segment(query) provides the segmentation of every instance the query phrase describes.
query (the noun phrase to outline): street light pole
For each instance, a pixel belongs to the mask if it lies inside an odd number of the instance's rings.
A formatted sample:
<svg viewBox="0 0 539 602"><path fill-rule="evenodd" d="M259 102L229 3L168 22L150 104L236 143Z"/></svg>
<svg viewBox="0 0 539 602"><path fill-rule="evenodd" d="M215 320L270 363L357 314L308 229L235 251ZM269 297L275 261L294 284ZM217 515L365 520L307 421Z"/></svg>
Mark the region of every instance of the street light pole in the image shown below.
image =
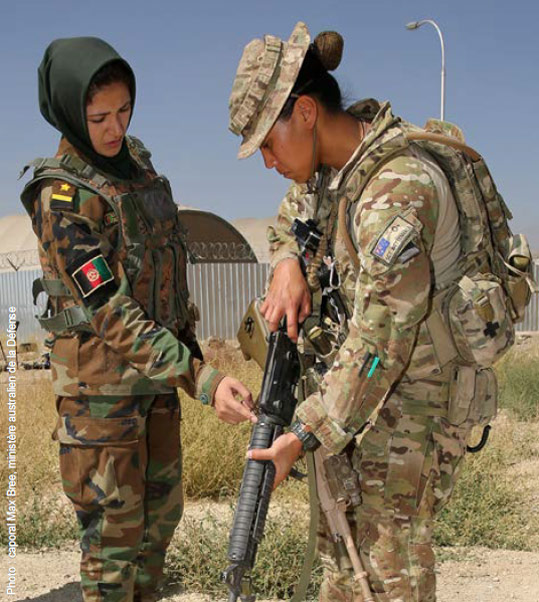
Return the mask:
<svg viewBox="0 0 539 602"><path fill-rule="evenodd" d="M445 52L443 36L441 30L436 22L430 18L406 24L406 28L410 30L418 29L421 26L425 24L430 24L436 29L441 43L441 61L442 65L441 70L441 108L440 112L441 116L440 119L444 122L445 112Z"/></svg>

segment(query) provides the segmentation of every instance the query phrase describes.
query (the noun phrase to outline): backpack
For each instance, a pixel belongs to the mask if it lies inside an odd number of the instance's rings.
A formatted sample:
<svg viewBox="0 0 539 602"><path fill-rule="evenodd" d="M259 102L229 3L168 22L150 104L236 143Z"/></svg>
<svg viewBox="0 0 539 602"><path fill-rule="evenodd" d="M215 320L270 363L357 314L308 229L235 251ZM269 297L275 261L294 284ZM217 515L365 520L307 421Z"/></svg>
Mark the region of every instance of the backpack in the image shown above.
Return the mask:
<svg viewBox="0 0 539 602"><path fill-rule="evenodd" d="M529 245L524 235L511 233L508 223L512 215L498 191L486 164L480 154L466 144L459 128L449 123L431 119L423 130L407 124L401 124L399 134L377 149L366 175L362 177L352 202L345 196L340 201L338 214L339 230L355 268L359 270L357 246L352 239L348 225L351 210L358 201L371 176L385 162L402 151L411 143L417 144L431 155L447 177L458 208L461 237L461 255L459 261L460 280L435 293L431 313L427 320L437 354L447 360L456 358L460 365L489 368L508 351L515 341L514 325L524 319L525 310L537 288L532 276L533 263Z"/></svg>

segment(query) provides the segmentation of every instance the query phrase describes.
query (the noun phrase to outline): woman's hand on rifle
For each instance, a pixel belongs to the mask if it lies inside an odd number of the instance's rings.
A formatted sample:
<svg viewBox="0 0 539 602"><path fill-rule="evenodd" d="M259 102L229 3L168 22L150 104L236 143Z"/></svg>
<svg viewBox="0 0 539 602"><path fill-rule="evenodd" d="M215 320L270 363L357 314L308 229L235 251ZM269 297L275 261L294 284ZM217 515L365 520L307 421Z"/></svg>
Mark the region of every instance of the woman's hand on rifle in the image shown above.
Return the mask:
<svg viewBox="0 0 539 602"><path fill-rule="evenodd" d="M253 449L248 451L248 458L255 460L271 460L275 466L276 470L273 488L274 489L287 477L291 469L301 454L302 450L302 444L299 438L293 433L289 432L281 435L276 439L271 447L267 449Z"/></svg>
<svg viewBox="0 0 539 602"><path fill-rule="evenodd" d="M298 260L293 258L288 258L279 262L275 268L266 298L260 308L261 313L268 322L270 331L276 331L282 318L286 315L287 333L291 340L296 342L298 337L298 323L302 323L311 312L311 297L309 289Z"/></svg>

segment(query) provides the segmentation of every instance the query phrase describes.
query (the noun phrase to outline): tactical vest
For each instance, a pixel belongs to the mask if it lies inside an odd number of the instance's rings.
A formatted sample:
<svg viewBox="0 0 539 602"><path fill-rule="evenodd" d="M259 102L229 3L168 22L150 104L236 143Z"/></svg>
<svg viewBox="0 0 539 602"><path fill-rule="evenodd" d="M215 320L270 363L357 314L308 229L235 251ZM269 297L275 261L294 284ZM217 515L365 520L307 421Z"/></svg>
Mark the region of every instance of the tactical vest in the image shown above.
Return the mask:
<svg viewBox="0 0 539 602"><path fill-rule="evenodd" d="M65 181L78 188L93 192L105 201L112 211L106 215L119 225L116 252L125 275L122 292L136 300L144 310L147 316L170 330L176 337L188 326L194 327L195 311L193 306L188 305L188 290L186 276L187 249L185 243L185 232L179 221L177 206L173 201L169 183L165 177L156 174L150 161L150 154L136 138L127 137L129 148L143 174L134 181L112 180L97 172L93 167L74 155L68 154L55 158L37 159L24 169L34 165L34 178L25 186L21 198L28 213L32 213L34 200L43 180L53 179ZM57 304L49 301L62 297L68 298L72 295L62 281L45 277L35 281L33 286L34 300L41 291L49 295L48 309L44 315L37 317L43 328L57 336L69 336L82 331L91 331L87 310L74 303L60 311L53 311Z"/></svg>

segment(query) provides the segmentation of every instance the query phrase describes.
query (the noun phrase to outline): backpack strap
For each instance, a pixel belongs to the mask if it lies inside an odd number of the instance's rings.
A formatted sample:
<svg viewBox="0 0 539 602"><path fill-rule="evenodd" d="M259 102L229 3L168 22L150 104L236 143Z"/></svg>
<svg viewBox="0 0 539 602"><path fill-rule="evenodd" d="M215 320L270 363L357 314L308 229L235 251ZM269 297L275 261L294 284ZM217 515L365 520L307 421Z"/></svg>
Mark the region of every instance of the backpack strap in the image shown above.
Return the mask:
<svg viewBox="0 0 539 602"><path fill-rule="evenodd" d="M41 316L36 316L36 318L43 329L54 334L62 334L69 330L83 330L92 331L88 319L82 307L76 305L67 308L54 315L49 317L45 314Z"/></svg>
<svg viewBox="0 0 539 602"><path fill-rule="evenodd" d="M476 151L462 142L454 138L429 132L419 131L411 131L409 132L403 132L404 137L407 142L421 140L425 140L453 147L467 154L473 161L477 161L481 159L481 155ZM357 252L357 248L353 241L349 231L347 216L350 203L350 198L346 194L339 200L338 217L338 223L339 235L343 240L349 255L356 271L360 269L360 264ZM363 176L361 185L358 190L354 191L355 199L359 199L375 171L377 171L382 163L385 163L394 157L400 154L407 148L408 144L406 144L390 151L372 166L370 170Z"/></svg>

